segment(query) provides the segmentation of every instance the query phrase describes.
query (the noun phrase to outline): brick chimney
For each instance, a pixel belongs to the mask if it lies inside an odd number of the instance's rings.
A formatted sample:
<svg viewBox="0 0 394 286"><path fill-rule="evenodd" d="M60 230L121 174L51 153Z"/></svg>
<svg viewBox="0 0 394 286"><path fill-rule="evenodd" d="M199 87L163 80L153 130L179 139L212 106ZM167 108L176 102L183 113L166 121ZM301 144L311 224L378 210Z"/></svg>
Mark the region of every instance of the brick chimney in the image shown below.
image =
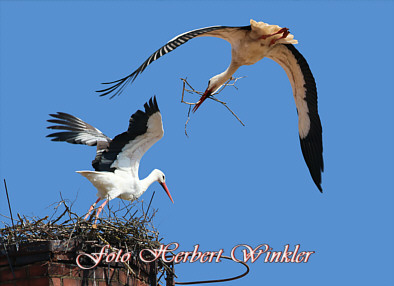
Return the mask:
<svg viewBox="0 0 394 286"><path fill-rule="evenodd" d="M68 241L50 240L20 244L17 252L15 246L0 249L0 286L94 286L121 286L129 285L138 286L157 286L157 263L145 264L135 257L130 260L130 266L136 275L129 273L122 263L100 264L93 269L85 270L78 267L76 263L76 258L79 253L78 244L75 240ZM174 285L173 278L167 279L167 285ZM11 271L10 263L13 266Z"/></svg>

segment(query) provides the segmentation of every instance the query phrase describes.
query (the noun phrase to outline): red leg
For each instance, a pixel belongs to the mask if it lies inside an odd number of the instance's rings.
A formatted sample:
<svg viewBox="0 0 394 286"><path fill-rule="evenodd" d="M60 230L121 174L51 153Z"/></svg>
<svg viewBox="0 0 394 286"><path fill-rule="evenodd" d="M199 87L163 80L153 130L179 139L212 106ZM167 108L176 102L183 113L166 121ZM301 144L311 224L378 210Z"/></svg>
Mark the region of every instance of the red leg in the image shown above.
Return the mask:
<svg viewBox="0 0 394 286"><path fill-rule="evenodd" d="M275 33L270 34L266 35L262 35L261 38L261 39L265 39L267 38L281 33L286 34L285 38L289 33L288 31L289 29L287 28L283 28L281 29Z"/></svg>
<svg viewBox="0 0 394 286"><path fill-rule="evenodd" d="M283 33L281 37L276 39L272 39L270 43L270 46L274 44L274 43L280 39L285 38L288 36L289 32L287 28L284 29L286 29Z"/></svg>
<svg viewBox="0 0 394 286"><path fill-rule="evenodd" d="M98 198L96 202L93 204L91 206L87 214L84 219L85 219L86 221L89 216L91 212L99 201L102 199L100 198Z"/></svg>
<svg viewBox="0 0 394 286"><path fill-rule="evenodd" d="M110 200L106 199L103 204L99 207L97 211L96 216L95 225L97 222L98 217L102 210L108 202Z"/></svg>

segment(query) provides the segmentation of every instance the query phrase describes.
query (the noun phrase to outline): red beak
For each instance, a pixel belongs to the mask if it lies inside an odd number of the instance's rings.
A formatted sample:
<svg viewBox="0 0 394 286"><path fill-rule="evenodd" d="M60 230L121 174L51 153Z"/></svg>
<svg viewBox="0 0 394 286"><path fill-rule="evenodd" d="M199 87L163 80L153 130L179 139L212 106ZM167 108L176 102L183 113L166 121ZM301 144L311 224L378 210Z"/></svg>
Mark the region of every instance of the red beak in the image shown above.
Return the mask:
<svg viewBox="0 0 394 286"><path fill-rule="evenodd" d="M194 111L195 113L200 106L206 99L207 98L211 95L211 90L207 89L202 96L198 102L194 107L193 109L193 113Z"/></svg>
<svg viewBox="0 0 394 286"><path fill-rule="evenodd" d="M164 183L160 183L163 188L166 192L172 202L174 203L174 202L170 193L165 183L163 182Z"/></svg>

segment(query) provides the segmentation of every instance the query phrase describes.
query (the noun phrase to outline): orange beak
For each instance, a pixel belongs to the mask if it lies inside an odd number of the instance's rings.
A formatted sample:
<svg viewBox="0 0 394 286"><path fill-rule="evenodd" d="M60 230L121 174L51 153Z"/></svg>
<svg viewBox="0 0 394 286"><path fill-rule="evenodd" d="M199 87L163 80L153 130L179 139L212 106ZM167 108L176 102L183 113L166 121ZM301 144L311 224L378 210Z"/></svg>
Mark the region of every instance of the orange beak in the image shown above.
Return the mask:
<svg viewBox="0 0 394 286"><path fill-rule="evenodd" d="M170 193L165 183L163 182L164 183L160 183L163 188L169 197L173 204L174 202Z"/></svg>
<svg viewBox="0 0 394 286"><path fill-rule="evenodd" d="M197 110L200 106L206 99L207 98L212 94L212 90L208 89L207 89L202 96L196 105L194 106L193 111L194 112L198 111Z"/></svg>

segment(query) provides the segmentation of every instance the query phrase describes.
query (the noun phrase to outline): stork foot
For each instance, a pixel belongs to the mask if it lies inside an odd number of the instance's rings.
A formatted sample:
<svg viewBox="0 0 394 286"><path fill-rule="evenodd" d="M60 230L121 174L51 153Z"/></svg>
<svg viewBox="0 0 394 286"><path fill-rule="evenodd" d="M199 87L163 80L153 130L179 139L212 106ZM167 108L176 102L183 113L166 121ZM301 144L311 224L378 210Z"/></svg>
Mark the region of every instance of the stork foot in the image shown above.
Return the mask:
<svg viewBox="0 0 394 286"><path fill-rule="evenodd" d="M283 32L282 36L276 39L272 39L269 46L274 45L272 44L276 44L274 43L280 39L285 38L286 38L290 32L289 32L287 28L284 29L287 29Z"/></svg>
<svg viewBox="0 0 394 286"><path fill-rule="evenodd" d="M270 45L274 44L277 40L284 38L286 38L289 33L289 29L287 28L283 28L278 31L274 33L266 35L263 35L259 38L262 39L267 39L267 38L278 34L282 34L282 36L280 38L271 40Z"/></svg>

